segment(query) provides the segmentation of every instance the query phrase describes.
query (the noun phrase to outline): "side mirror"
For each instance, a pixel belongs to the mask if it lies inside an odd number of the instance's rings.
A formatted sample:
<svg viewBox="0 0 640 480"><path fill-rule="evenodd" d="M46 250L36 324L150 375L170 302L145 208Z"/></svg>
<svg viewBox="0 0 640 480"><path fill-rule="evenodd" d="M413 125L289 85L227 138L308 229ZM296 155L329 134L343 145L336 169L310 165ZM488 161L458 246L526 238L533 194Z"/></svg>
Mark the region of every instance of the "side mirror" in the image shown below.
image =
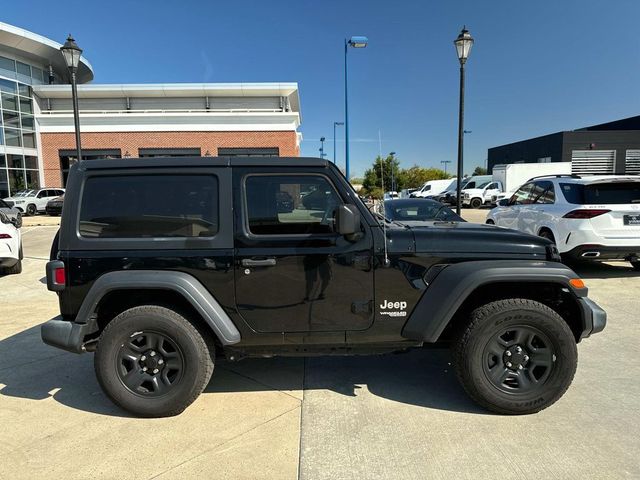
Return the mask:
<svg viewBox="0 0 640 480"><path fill-rule="evenodd" d="M505 199L502 199L497 202L498 206L504 207L509 205L509 199L503 198Z"/></svg>
<svg viewBox="0 0 640 480"><path fill-rule="evenodd" d="M335 226L336 232L350 240L357 234L360 234L361 230L361 224L360 213L355 205L341 205L336 209L335 216Z"/></svg>

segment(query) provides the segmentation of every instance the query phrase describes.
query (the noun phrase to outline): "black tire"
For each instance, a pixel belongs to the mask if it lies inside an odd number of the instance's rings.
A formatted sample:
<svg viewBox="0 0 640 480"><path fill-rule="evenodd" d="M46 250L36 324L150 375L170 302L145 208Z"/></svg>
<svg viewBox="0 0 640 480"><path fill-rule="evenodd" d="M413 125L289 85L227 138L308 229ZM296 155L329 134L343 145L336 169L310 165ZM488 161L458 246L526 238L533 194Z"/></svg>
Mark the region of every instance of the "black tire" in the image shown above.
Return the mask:
<svg viewBox="0 0 640 480"><path fill-rule="evenodd" d="M572 382L577 366L577 350L574 336L567 324L556 312L545 305L529 299L507 299L489 303L476 309L471 313L470 320L453 344L453 358L458 379L469 396L484 408L500 414L529 414L538 412L556 402L566 391ZM494 354L495 346L503 348ZM522 351L515 350L522 345ZM522 370L516 367L524 364Z"/></svg>
<svg viewBox="0 0 640 480"><path fill-rule="evenodd" d="M554 236L552 232L548 230L544 229L545 230L541 230L539 234L540 237L545 238L556 244L556 241Z"/></svg>
<svg viewBox="0 0 640 480"><path fill-rule="evenodd" d="M486 224L491 225L495 225L495 222L493 220L489 219L487 221L486 219Z"/></svg>
<svg viewBox="0 0 640 480"><path fill-rule="evenodd" d="M99 339L94 361L97 378L106 395L115 403L124 409L141 417L166 417L180 414L197 398L207 385L213 372L215 353L212 341L208 343L195 326L175 311L156 305L146 305L132 308L116 316L104 329Z"/></svg>
<svg viewBox="0 0 640 480"><path fill-rule="evenodd" d="M471 208L478 209L483 205L483 203L481 199L477 198L473 198L472 200L471 198L470 204Z"/></svg>
<svg viewBox="0 0 640 480"><path fill-rule="evenodd" d="M33 216L37 214L37 208L35 204L29 204L26 208L26 213L25 211L26 216Z"/></svg>
<svg viewBox="0 0 640 480"><path fill-rule="evenodd" d="M632 261L630 262L632 266L636 271L640 271L640 261Z"/></svg>
<svg viewBox="0 0 640 480"><path fill-rule="evenodd" d="M11 267L5 267L4 269L4 273L7 274L20 274L22 271L22 260L21 258Z"/></svg>

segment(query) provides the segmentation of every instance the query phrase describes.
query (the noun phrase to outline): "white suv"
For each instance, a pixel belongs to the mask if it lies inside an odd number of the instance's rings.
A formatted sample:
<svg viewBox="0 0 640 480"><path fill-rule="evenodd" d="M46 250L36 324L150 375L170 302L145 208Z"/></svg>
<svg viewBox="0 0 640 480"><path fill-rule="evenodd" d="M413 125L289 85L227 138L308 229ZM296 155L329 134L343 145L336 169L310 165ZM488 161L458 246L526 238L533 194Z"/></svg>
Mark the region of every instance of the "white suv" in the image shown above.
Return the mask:
<svg viewBox="0 0 640 480"><path fill-rule="evenodd" d="M629 260L636 270L640 270L640 176L595 176L582 178L568 175L533 178L517 190L510 199L500 200L498 206L488 213L486 223L513 229L548 238L555 243L560 253L570 258L588 260Z"/></svg>
<svg viewBox="0 0 640 480"><path fill-rule="evenodd" d="M14 221L3 212L0 212L0 274L19 274L22 270L22 261L23 255L20 229L15 226Z"/></svg>
<svg viewBox="0 0 640 480"><path fill-rule="evenodd" d="M15 207L27 215L34 215L39 212L45 212L46 206L49 201L56 197L61 196L64 192L64 188L42 188L44 189L23 190L10 197L5 198L4 201L11 207Z"/></svg>

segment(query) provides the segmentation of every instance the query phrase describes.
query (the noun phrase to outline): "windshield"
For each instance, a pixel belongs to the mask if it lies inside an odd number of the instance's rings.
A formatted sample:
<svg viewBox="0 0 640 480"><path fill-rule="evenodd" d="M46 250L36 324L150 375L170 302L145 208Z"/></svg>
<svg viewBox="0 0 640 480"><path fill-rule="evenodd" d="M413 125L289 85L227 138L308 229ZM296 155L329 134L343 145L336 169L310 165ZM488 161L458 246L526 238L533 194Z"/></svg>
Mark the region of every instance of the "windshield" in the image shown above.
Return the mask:
<svg viewBox="0 0 640 480"><path fill-rule="evenodd" d="M561 189L567 201L572 204L623 204L640 203L640 182L614 182L612 183L588 184L588 185L573 183L560 183Z"/></svg>
<svg viewBox="0 0 640 480"><path fill-rule="evenodd" d="M492 182L488 181L486 182L484 182L478 185L476 188L483 188L490 184Z"/></svg>
<svg viewBox="0 0 640 480"><path fill-rule="evenodd" d="M23 191L19 191L13 196L16 197L24 197L33 196L35 195L35 191L33 190L21 190Z"/></svg>
<svg viewBox="0 0 640 480"><path fill-rule="evenodd" d="M385 217L390 220L403 222L410 221L431 221L435 220L446 221L457 221L461 219L452 211L438 202L431 202L427 203L426 199L413 203L407 203L397 204L393 202L385 202Z"/></svg>

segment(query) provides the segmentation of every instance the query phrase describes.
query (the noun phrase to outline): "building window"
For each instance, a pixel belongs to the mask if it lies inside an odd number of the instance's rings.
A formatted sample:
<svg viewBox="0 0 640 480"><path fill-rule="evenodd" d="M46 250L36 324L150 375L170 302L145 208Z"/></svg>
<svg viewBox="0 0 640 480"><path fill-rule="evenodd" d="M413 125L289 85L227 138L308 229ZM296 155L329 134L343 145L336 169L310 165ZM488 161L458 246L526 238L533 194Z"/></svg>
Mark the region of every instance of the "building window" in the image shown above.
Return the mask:
<svg viewBox="0 0 640 480"><path fill-rule="evenodd" d="M14 195L21 190L30 189L36 189L40 187L37 157L33 156L26 156L19 154L0 154L0 198Z"/></svg>
<svg viewBox="0 0 640 480"><path fill-rule="evenodd" d="M626 150L625 167L625 174L640 174L640 149Z"/></svg>
<svg viewBox="0 0 640 480"><path fill-rule="evenodd" d="M62 187L66 186L66 184L70 167L77 162L76 150L59 150L59 154L62 182ZM111 158L121 158L121 149L82 149L82 160L91 160Z"/></svg>
<svg viewBox="0 0 640 480"><path fill-rule="evenodd" d="M139 158L169 157L201 157L201 148L140 148L138 151Z"/></svg>
<svg viewBox="0 0 640 480"><path fill-rule="evenodd" d="M218 156L243 157L279 157L279 150L278 146L273 148L218 148Z"/></svg>
<svg viewBox="0 0 640 480"><path fill-rule="evenodd" d="M587 175L610 174L614 173L615 154L615 150L573 150L571 159L572 163L571 174Z"/></svg>

